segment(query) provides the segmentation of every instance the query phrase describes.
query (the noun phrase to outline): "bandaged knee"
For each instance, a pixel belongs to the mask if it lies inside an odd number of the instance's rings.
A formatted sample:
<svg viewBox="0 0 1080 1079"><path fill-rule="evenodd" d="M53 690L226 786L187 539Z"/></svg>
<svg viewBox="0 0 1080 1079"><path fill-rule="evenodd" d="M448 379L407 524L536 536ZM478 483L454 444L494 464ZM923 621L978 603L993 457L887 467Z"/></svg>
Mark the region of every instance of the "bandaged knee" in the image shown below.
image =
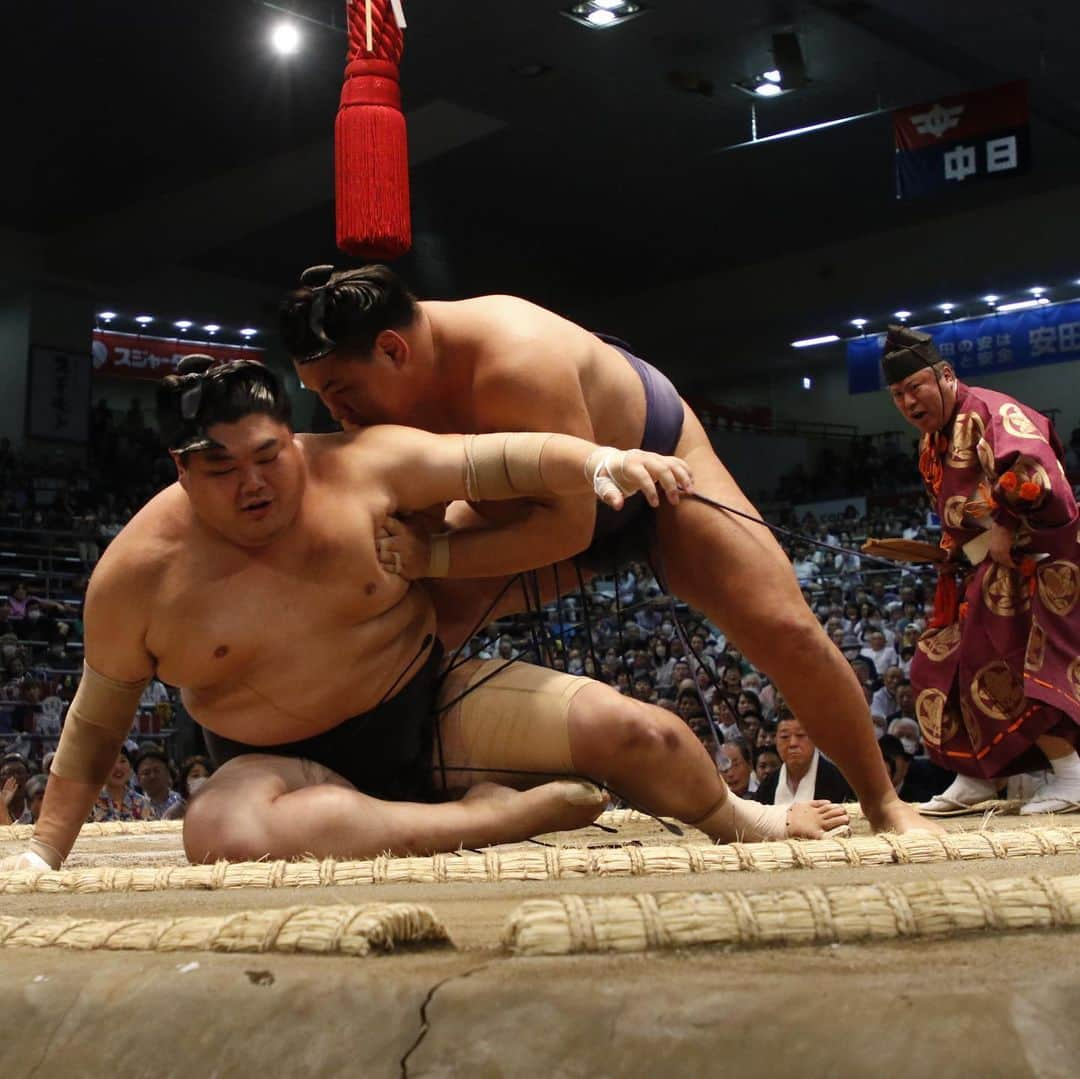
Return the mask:
<svg viewBox="0 0 1080 1079"><path fill-rule="evenodd" d="M464 485L468 501L479 502L550 493L550 488L543 482L541 460L544 447L551 437L551 433L517 432L519 433L467 435L464 442Z"/></svg>
<svg viewBox="0 0 1080 1079"><path fill-rule="evenodd" d="M66 715L60 740L51 768L53 774L69 780L101 786L116 762L118 753L129 732L144 689L150 679L133 682L120 682L96 672L84 662L82 679Z"/></svg>

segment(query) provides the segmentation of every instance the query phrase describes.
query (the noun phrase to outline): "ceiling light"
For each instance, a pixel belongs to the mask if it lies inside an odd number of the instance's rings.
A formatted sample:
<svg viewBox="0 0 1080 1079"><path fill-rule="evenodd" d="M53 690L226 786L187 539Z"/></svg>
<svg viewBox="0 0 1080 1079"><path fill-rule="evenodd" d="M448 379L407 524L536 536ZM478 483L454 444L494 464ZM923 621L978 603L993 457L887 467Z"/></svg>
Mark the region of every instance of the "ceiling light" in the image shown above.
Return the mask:
<svg viewBox="0 0 1080 1079"><path fill-rule="evenodd" d="M798 340L791 342L791 347L798 348L810 347L823 344L831 343L839 340L839 336L835 334L831 334L812 338Z"/></svg>
<svg viewBox="0 0 1080 1079"><path fill-rule="evenodd" d="M1036 286L1028 289L1027 291L1032 295L1037 298L1041 297L1046 292L1046 288L1042 286Z"/></svg>
<svg viewBox="0 0 1080 1079"><path fill-rule="evenodd" d="M983 302L991 306L996 305L1000 297L994 294L989 294L982 297Z"/></svg>
<svg viewBox="0 0 1080 1079"><path fill-rule="evenodd" d="M276 25L271 34L271 43L276 52L280 55L291 55L297 52L301 43L301 36L299 30L293 23L283 22Z"/></svg>
<svg viewBox="0 0 1080 1079"><path fill-rule="evenodd" d="M802 379L802 388L805 390L810 390L812 387L812 378L809 376L804 376Z"/></svg>
<svg viewBox="0 0 1080 1079"><path fill-rule="evenodd" d="M241 336L245 338L250 338L254 336L258 333L258 329L247 327L249 328L244 328L239 331Z"/></svg>
<svg viewBox="0 0 1080 1079"><path fill-rule="evenodd" d="M851 320L851 324L857 328L861 329L867 324L868 320L864 318L856 318Z"/></svg>
<svg viewBox="0 0 1080 1079"><path fill-rule="evenodd" d="M946 314L950 314L954 310L956 305L950 302L945 302L938 305L942 312Z"/></svg>
<svg viewBox="0 0 1080 1079"><path fill-rule="evenodd" d="M782 77L780 71L775 69L762 73L762 77L769 82L778 84L782 81Z"/></svg>
<svg viewBox="0 0 1080 1079"><path fill-rule="evenodd" d="M117 313L112 311L103 311L98 314L97 317L104 322L109 323L117 317Z"/></svg>
<svg viewBox="0 0 1080 1079"><path fill-rule="evenodd" d="M221 326L217 324L206 324L203 328L206 333L213 335L220 331Z"/></svg>
<svg viewBox="0 0 1080 1079"><path fill-rule="evenodd" d="M561 13L582 25L595 29L605 29L624 22L634 16L642 14L645 9L643 5L632 0L586 0L576 3Z"/></svg>
<svg viewBox="0 0 1080 1079"><path fill-rule="evenodd" d="M1019 301L1001 305L997 307L997 311L1003 313L1028 309L1036 307L1048 305L1050 301L1046 298L1041 296L1029 300Z"/></svg>
<svg viewBox="0 0 1080 1079"><path fill-rule="evenodd" d="M154 321L154 317L146 314L145 314L135 316L135 321L141 325L148 325Z"/></svg>
<svg viewBox="0 0 1080 1079"><path fill-rule="evenodd" d="M910 318L912 316L912 312L907 310L899 310L893 313L894 317L903 322Z"/></svg>
<svg viewBox="0 0 1080 1079"><path fill-rule="evenodd" d="M776 83L769 81L765 81L754 87L754 93L759 96L768 98L782 95L784 91L782 87Z"/></svg>
<svg viewBox="0 0 1080 1079"><path fill-rule="evenodd" d="M174 322L174 326L182 331L186 331L192 327L193 322L189 320L179 320Z"/></svg>

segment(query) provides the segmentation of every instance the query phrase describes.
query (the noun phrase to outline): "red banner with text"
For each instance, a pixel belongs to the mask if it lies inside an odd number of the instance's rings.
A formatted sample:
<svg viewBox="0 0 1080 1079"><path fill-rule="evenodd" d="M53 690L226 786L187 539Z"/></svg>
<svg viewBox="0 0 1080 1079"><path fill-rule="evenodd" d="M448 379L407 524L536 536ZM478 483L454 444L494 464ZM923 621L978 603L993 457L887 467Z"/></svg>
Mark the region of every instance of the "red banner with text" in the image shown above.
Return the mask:
<svg viewBox="0 0 1080 1079"><path fill-rule="evenodd" d="M94 330L92 342L93 373L97 376L129 378L161 378L176 371L177 364L183 356L193 353L205 354L220 362L242 359L261 360L265 350L255 347L223 344L99 330Z"/></svg>

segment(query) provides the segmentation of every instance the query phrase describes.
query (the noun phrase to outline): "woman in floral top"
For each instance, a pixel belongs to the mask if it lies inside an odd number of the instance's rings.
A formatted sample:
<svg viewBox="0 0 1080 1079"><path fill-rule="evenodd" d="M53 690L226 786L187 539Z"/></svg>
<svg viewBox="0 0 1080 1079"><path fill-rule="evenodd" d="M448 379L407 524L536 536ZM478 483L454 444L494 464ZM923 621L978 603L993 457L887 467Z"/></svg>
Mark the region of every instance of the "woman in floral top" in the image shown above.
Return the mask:
<svg viewBox="0 0 1080 1079"><path fill-rule="evenodd" d="M131 759L126 748L121 748L116 762L87 819L94 822L111 821L150 820L153 816L148 799L144 796L135 792L129 783L133 772Z"/></svg>

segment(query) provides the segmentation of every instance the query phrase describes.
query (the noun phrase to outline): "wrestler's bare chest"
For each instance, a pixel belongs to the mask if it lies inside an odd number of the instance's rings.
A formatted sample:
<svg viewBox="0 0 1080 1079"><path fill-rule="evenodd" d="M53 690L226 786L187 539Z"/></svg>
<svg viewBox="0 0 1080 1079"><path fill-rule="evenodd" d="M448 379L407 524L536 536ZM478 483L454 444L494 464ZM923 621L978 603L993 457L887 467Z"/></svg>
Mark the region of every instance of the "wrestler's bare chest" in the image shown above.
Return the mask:
<svg viewBox="0 0 1080 1079"><path fill-rule="evenodd" d="M201 722L233 737L272 742L304 736L314 727L326 727L375 703L393 678L393 672L433 620L425 592L380 569L375 552L375 533L380 523L361 500L344 497L305 516L305 523L288 542L268 551L244 551L211 542L193 542L166 571L157 594L146 640L162 680L185 689L185 701ZM260 738L250 730L257 722Z"/></svg>

